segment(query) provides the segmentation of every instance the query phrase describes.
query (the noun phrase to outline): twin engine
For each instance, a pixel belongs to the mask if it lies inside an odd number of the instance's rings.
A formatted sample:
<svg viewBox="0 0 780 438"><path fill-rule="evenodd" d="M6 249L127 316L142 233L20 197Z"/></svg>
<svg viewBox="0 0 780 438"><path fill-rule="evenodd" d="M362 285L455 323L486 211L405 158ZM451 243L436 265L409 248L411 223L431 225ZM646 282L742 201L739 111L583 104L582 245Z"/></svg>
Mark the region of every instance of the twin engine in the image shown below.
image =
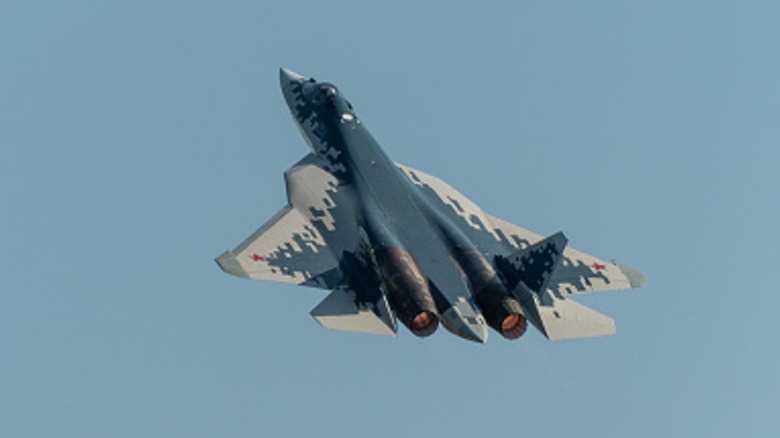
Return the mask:
<svg viewBox="0 0 780 438"><path fill-rule="evenodd" d="M438 312L425 277L412 257L404 248L394 246L375 249L373 253L378 272L388 292L388 297L396 312L398 318L414 335L422 337L429 336L435 332L439 324ZM520 304L508 290L504 282L484 256L475 249L456 248L453 252L455 260L467 279L479 307L489 326L508 339L517 339L526 332L527 322Z"/></svg>

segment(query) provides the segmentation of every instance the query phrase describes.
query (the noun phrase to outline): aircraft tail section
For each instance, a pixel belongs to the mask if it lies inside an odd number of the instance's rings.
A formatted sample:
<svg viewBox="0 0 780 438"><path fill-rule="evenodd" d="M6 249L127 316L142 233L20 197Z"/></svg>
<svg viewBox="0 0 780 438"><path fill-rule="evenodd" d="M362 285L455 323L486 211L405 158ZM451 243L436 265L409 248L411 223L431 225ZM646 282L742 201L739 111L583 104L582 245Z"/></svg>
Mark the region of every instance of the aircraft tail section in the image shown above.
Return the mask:
<svg viewBox="0 0 780 438"><path fill-rule="evenodd" d="M612 335L616 333L614 320L607 316L597 312L570 299L552 299L551 305L544 305L537 297L529 297L522 304L528 320L546 337L551 340L559 340Z"/></svg>
<svg viewBox="0 0 780 438"><path fill-rule="evenodd" d="M559 232L509 256L496 258L497 267L503 272L514 294L521 304L527 319L546 337L551 340L556 340L611 335L616 332L614 320L574 301L552 293L548 289L553 274L561 265L568 240L563 233Z"/></svg>
<svg viewBox="0 0 780 438"><path fill-rule="evenodd" d="M506 278L510 289L514 289L521 282L525 284L529 290L535 292L540 296L544 293L553 273L560 265L568 239L563 233L559 232L507 257L496 256L496 265Z"/></svg>
<svg viewBox="0 0 780 438"><path fill-rule="evenodd" d="M519 283L513 292L520 301L526 317L528 321L550 340L557 340L612 335L616 333L615 323L611 318L597 312L570 299L556 298L546 293L541 298L530 291L524 283Z"/></svg>
<svg viewBox="0 0 780 438"><path fill-rule="evenodd" d="M311 311L311 315L325 328L387 336L395 336L397 332L397 327L394 315L384 295L378 300L374 302L362 301L356 291L346 286L342 286L335 289L319 304Z"/></svg>

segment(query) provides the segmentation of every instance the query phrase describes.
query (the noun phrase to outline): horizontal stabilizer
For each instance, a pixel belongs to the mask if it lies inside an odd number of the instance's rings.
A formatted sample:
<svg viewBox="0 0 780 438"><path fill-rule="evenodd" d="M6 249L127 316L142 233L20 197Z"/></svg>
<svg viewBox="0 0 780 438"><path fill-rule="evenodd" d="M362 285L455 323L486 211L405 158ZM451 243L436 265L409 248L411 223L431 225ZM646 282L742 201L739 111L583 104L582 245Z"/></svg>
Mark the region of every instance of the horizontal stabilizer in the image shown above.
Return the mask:
<svg viewBox="0 0 780 438"><path fill-rule="evenodd" d="M539 298L530 294L516 291L515 295L527 297L521 302L528 319L544 336L551 340L571 339L589 337L612 335L616 333L615 323L612 319L589 308L575 302L570 299L564 299L552 298L550 305L542 305ZM518 289L527 289L520 285Z"/></svg>
<svg viewBox="0 0 780 438"><path fill-rule="evenodd" d="M325 328L387 336L395 336L397 332L397 327L394 315L383 294L377 302L360 302L358 295L353 289L342 286L335 289L318 305L311 311L311 315Z"/></svg>

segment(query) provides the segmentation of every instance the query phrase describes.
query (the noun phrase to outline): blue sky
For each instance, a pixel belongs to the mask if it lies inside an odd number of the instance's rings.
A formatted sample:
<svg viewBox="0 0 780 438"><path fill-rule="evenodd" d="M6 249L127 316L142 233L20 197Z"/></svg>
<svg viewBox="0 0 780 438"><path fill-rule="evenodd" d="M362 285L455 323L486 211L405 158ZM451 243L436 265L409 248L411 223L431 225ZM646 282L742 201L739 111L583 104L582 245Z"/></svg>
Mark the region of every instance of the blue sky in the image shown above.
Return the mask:
<svg viewBox="0 0 780 438"><path fill-rule="evenodd" d="M420 5L415 2L108 2L3 2L0 7L0 198L4 204L0 237L0 437L283 436L533 435L538 436L771 436L778 432L780 344L777 339L780 128L780 27L777 1L717 1L478 2ZM281 173L307 152L277 89L280 66L336 83L392 158L442 177L490 212L544 234L565 231L574 247L640 267L651 280L643 290L597 294L579 301L615 318L618 336L551 344L535 331L512 343L493 335L486 346L464 342L442 330L423 340L403 331L394 339L322 330L308 313L326 294L282 284L245 281L222 274L212 259L241 241L286 203Z"/></svg>

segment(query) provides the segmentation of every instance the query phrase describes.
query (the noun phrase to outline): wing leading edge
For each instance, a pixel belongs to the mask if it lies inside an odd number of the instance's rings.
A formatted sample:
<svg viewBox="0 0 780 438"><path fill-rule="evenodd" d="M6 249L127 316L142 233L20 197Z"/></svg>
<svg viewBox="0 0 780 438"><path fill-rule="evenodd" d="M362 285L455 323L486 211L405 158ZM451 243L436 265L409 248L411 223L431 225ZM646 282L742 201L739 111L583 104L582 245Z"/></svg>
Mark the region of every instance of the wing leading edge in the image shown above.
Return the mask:
<svg viewBox="0 0 780 438"><path fill-rule="evenodd" d="M429 201L438 205L451 219L453 223L461 228L471 239L477 245L494 256L509 257L519 250L525 249L543 240L544 236L486 213L475 203L440 179L421 171L399 164L398 166L417 187ZM609 290L627 289L639 287L645 283L645 278L640 271L625 265L602 259L571 247L566 247L559 267L554 271L548 287L561 296Z"/></svg>

